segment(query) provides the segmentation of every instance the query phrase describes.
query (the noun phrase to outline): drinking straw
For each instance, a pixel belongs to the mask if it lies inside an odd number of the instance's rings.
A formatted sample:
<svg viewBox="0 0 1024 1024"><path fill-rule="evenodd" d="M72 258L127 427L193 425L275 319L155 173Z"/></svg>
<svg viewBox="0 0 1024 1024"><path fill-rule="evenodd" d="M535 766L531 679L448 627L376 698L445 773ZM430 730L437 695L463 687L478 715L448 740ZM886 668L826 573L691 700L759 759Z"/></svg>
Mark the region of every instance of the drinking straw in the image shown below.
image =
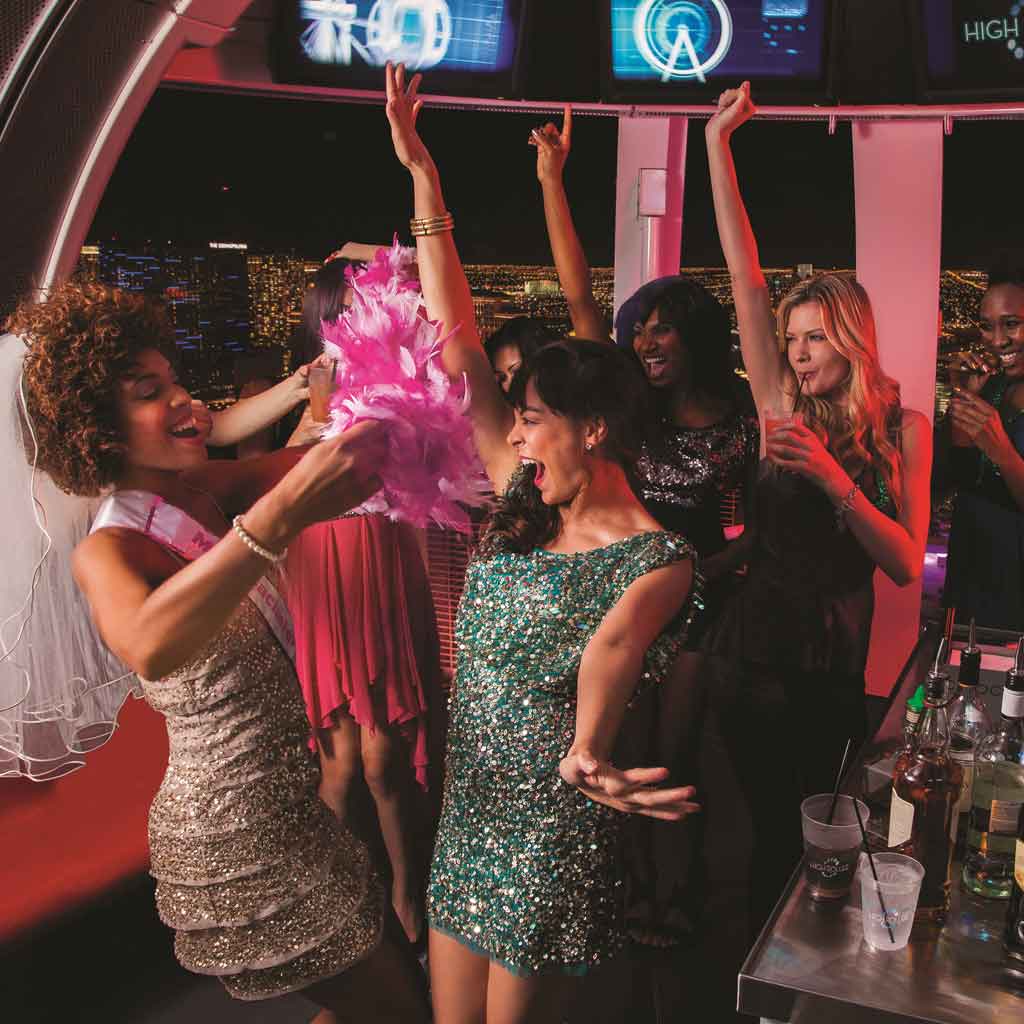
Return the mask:
<svg viewBox="0 0 1024 1024"><path fill-rule="evenodd" d="M872 854L868 844L867 834L861 816L857 802L854 798L853 804L861 834L863 847L868 859L872 875L876 884L876 890L883 917L891 942L895 945L895 940L887 910L885 906Z"/></svg>
<svg viewBox="0 0 1024 1024"><path fill-rule="evenodd" d="M846 766L852 743L852 737L847 742L838 772L837 773L830 806L827 818L827 824L832 824L834 814L838 798L840 785L845 772Z"/></svg>

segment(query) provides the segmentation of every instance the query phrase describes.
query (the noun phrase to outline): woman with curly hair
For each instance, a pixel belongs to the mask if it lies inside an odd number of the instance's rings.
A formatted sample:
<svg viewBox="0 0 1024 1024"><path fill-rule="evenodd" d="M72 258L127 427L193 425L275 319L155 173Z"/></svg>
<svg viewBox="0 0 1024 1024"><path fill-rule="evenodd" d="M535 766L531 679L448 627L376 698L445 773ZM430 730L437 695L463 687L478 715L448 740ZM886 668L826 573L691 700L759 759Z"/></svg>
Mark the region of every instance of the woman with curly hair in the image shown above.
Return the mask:
<svg viewBox="0 0 1024 1024"><path fill-rule="evenodd" d="M290 621L271 579L290 541L309 525L337 515L365 500L379 486L373 471L386 451L382 429L368 422L309 450L294 449L236 463L207 463L208 423L197 416L167 357L167 326L143 299L102 285L64 284L40 301L24 301L6 326L26 344L22 374L26 424L35 443L35 463L62 488L79 495L106 493L89 534L74 551L72 568L103 642L139 677L144 696L166 719L170 742L168 769L150 810L149 841L160 917L176 931L175 954L189 971L217 976L236 999L264 999L297 989L344 1019L426 1020L426 1002L397 924L387 927L380 886L364 845L345 829L317 796L318 773L306 745L308 726L295 675ZM84 632L75 622L61 622L52 635L74 637Z"/></svg>
<svg viewBox="0 0 1024 1024"><path fill-rule="evenodd" d="M901 587L920 577L928 528L931 431L923 414L901 406L897 384L880 367L871 304L863 288L848 274L823 274L796 285L773 313L751 226L742 201L729 145L732 132L756 113L746 84L723 94L705 131L718 229L731 277L743 355L757 408L766 420L766 454L757 488L758 532L747 580L711 628L705 644L717 657L713 710L729 771L714 773L722 791L706 793L709 830L717 820L724 856L711 861L711 893L741 884L749 892L752 935L764 920L801 851L800 798L831 788L847 738L857 743L865 737L865 669L873 612L873 575L878 568ZM766 771L765 740L771 745ZM726 781L734 774L739 792Z"/></svg>

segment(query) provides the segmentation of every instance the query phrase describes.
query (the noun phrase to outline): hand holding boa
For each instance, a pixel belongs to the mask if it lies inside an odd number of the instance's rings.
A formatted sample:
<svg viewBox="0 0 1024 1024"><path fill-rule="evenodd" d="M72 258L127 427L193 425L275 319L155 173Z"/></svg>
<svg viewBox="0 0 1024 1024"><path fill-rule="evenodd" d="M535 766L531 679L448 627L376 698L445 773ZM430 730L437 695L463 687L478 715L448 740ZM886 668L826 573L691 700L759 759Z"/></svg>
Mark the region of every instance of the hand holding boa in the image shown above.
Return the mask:
<svg viewBox="0 0 1024 1024"><path fill-rule="evenodd" d="M396 240L390 249L381 248L363 270L347 272L354 299L347 313L332 323L322 323L325 354L337 360L337 375L325 437L335 436L361 420L376 419L388 424L388 455L379 472L384 487L355 511L368 514L377 513L424 528L429 521L467 533L472 529L465 507L486 505L489 485L476 452L468 413L469 403L468 384L454 385L441 365L440 356L445 340L438 325L421 316L422 296L414 273L415 251L402 248Z"/></svg>

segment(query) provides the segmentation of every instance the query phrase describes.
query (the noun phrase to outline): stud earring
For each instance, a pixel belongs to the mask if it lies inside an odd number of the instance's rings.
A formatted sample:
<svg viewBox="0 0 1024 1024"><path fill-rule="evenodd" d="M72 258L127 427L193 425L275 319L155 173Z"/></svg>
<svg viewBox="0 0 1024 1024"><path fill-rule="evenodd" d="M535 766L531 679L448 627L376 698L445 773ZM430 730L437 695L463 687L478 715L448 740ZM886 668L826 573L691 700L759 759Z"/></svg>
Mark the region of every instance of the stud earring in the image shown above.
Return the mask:
<svg viewBox="0 0 1024 1024"><path fill-rule="evenodd" d="M593 444L589 442L588 442L586 443L585 444L585 450L589 452L593 450Z"/></svg>

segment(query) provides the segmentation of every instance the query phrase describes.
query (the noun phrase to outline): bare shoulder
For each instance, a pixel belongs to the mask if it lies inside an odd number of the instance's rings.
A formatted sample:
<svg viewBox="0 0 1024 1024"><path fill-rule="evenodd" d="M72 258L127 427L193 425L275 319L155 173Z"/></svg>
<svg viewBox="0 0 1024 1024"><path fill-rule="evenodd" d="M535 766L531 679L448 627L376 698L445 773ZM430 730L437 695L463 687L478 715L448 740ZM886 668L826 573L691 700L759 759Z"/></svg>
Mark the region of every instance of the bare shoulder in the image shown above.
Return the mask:
<svg viewBox="0 0 1024 1024"><path fill-rule="evenodd" d="M77 545L72 555L72 569L74 577L80 588L87 594L98 585L110 579L111 573L133 575L146 580L155 586L177 571L178 566L174 559L153 540L133 530L111 526L92 533Z"/></svg>
<svg viewBox="0 0 1024 1024"><path fill-rule="evenodd" d="M903 408L901 412L901 420L900 431L904 442L911 440L917 442L924 435L931 435L932 428L926 416L918 410Z"/></svg>

